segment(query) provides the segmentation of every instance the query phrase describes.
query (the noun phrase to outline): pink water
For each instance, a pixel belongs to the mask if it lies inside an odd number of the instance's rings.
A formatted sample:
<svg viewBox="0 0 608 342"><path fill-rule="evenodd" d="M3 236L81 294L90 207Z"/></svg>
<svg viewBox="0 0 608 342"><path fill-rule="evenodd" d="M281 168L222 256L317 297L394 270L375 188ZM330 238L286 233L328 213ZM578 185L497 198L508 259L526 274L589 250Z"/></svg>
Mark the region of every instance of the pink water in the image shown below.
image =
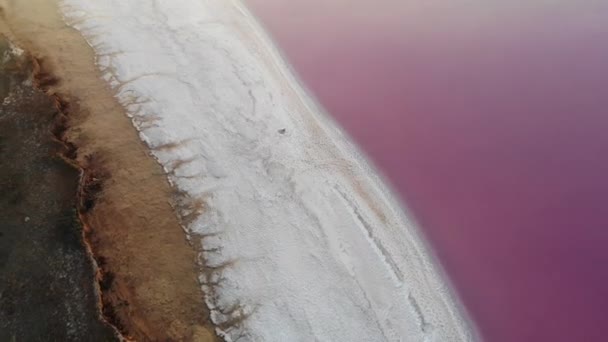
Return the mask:
<svg viewBox="0 0 608 342"><path fill-rule="evenodd" d="M369 154L415 214L485 340L490 341L608 341L608 1L440 0L247 0L270 31L305 82L323 104Z"/></svg>

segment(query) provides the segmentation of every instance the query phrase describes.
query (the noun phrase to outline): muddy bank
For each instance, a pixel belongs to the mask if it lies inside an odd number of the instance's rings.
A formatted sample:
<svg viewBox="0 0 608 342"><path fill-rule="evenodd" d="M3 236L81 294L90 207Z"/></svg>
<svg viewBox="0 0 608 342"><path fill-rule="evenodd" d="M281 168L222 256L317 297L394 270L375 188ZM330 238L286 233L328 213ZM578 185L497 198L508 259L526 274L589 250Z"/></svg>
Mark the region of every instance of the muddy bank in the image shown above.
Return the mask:
<svg viewBox="0 0 608 342"><path fill-rule="evenodd" d="M147 147L142 143L122 107L113 97L114 93L100 80L93 53L79 33L67 27L58 12L55 1L39 0L16 1L0 0L3 18L0 22L0 28L13 39L33 53L39 61L39 78L49 97L58 95L60 107L67 106L62 138L78 149L73 151L73 162L90 170L104 170L100 173L85 174L89 179L81 190L83 209L80 216L86 228L85 235L101 271L99 281L101 291L104 316L125 336L140 341L216 341L197 278L196 251L188 243L169 202L174 195L162 170L149 154ZM95 202L86 203L90 199Z"/></svg>
<svg viewBox="0 0 608 342"><path fill-rule="evenodd" d="M0 341L78 341L87 340L110 341L118 340L116 333L101 317L98 305L98 295L95 285L94 267L82 239L82 228L77 215L77 194L79 171L60 158L60 154L69 153L69 149L54 138L53 131L60 114L52 100L39 90L34 88L31 76L33 67L26 55L14 56L6 40L0 38L0 98L3 102L0 106L0 261Z"/></svg>

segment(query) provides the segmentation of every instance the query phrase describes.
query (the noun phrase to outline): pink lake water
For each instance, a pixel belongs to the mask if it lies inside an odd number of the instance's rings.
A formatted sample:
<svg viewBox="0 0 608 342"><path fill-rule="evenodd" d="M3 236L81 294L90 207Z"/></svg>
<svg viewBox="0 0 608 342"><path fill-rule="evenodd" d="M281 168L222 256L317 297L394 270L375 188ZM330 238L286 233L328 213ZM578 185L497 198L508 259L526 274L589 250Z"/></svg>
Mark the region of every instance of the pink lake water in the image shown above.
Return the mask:
<svg viewBox="0 0 608 342"><path fill-rule="evenodd" d="M338 122L353 136L394 186L415 215L485 341L608 341L608 0L567 0L440 0L247 0L307 85Z"/></svg>

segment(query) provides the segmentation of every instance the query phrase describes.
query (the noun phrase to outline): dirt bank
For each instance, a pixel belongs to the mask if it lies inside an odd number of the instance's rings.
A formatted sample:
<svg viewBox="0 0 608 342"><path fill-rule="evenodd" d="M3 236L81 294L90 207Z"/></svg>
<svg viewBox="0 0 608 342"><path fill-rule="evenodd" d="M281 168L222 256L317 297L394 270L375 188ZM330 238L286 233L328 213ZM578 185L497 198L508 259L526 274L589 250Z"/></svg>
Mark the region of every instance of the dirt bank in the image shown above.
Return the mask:
<svg viewBox="0 0 608 342"><path fill-rule="evenodd" d="M28 55L12 47L4 38L0 37L0 162L0 263L0 341L80 341L90 339L101 341L118 341L118 334L102 317L98 303L99 296L95 282L95 267L82 237L82 227L77 214L77 190L81 170L61 160L60 155L69 155L71 148L61 143L54 134L61 115L52 99L34 87L32 80L33 65Z"/></svg>
<svg viewBox="0 0 608 342"><path fill-rule="evenodd" d="M93 53L80 34L64 25L57 10L55 1L43 0L1 1L3 19L0 26L4 32L35 55L38 61L38 84L50 96L58 95L58 105L66 114L63 138L76 147L74 162L95 171L84 176L90 178L81 192L86 203L81 203L81 217L87 227L86 236L101 270L100 285L105 316L126 336L141 341L216 341L197 279L196 252L188 243L169 202L172 197L172 191L161 169L151 157L146 146L142 143L123 109L116 101L111 90L101 81L94 63Z"/></svg>

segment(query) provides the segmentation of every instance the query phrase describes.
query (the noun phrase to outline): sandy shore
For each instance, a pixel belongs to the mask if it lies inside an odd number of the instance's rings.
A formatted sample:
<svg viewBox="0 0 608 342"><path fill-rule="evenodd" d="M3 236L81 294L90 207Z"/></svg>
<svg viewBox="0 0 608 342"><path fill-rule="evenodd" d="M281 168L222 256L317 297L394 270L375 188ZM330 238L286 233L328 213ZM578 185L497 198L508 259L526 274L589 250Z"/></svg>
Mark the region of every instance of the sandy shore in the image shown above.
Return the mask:
<svg viewBox="0 0 608 342"><path fill-rule="evenodd" d="M122 108L114 98L112 91L101 82L92 51L78 32L67 27L58 12L55 1L41 0L17 1L0 1L2 8L2 31L34 54L40 62L41 72L55 77L46 87L47 93L59 95L65 102L68 117L66 139L78 147L76 161L83 166L103 171L99 191L90 209L82 218L88 229L87 237L102 273L100 281L104 314L126 337L141 341L165 341L172 340L215 341L197 278L196 253L188 242L169 203L173 193L161 169L149 154Z"/></svg>

